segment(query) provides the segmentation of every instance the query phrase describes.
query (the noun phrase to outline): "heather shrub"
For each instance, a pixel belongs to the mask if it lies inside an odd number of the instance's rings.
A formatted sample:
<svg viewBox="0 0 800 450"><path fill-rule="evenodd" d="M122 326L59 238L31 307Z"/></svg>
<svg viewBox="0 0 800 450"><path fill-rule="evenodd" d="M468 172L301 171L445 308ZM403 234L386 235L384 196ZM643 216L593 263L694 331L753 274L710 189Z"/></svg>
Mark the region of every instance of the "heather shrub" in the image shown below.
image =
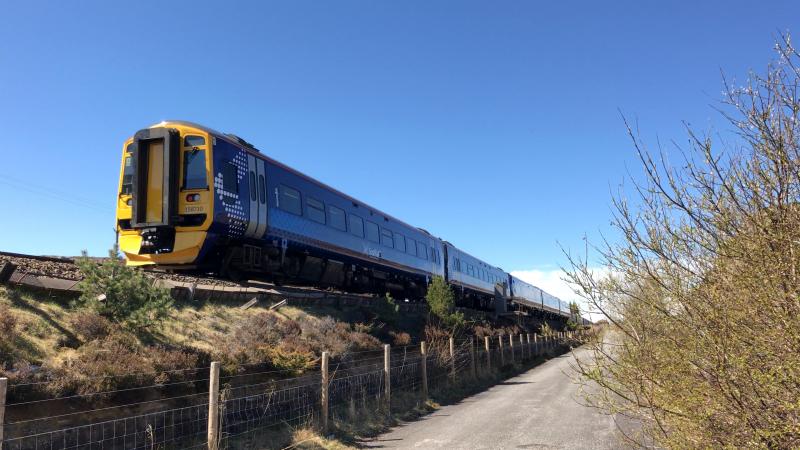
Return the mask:
<svg viewBox="0 0 800 450"><path fill-rule="evenodd" d="M284 336L282 330L287 327L281 324L284 321L271 313L267 312L263 312L256 315L248 317L245 321L236 328L233 334L233 338L236 343L246 347L261 345L265 344L274 345L278 343Z"/></svg>
<svg viewBox="0 0 800 450"><path fill-rule="evenodd" d="M356 352L371 350L376 350L382 348L383 345L380 340L371 335L366 333L354 331L350 333L349 338L352 344L350 350Z"/></svg>
<svg viewBox="0 0 800 450"><path fill-rule="evenodd" d="M482 339L487 336L491 336L494 335L494 331L492 327L488 325L478 324L473 325L473 333L478 339Z"/></svg>
<svg viewBox="0 0 800 450"><path fill-rule="evenodd" d="M355 331L369 334L373 331L373 325L371 324L362 323L358 322L353 325L353 327Z"/></svg>
<svg viewBox="0 0 800 450"><path fill-rule="evenodd" d="M411 344L412 339L409 333L403 332L395 332L393 331L389 333L393 340L393 346L406 346Z"/></svg>
<svg viewBox="0 0 800 450"><path fill-rule="evenodd" d="M49 368L49 376L53 381L46 386L54 395L84 394L121 389L138 386L163 383L183 379L183 373L169 373L175 370L198 367L198 356L190 351L157 346L151 347L143 347L134 336L128 333L117 332L100 339L93 340L80 347L73 357L58 366Z"/></svg>
<svg viewBox="0 0 800 450"><path fill-rule="evenodd" d="M157 383L163 383L179 381L186 379L186 373L183 369L200 367L206 364L206 361L200 362L202 355L191 349L177 348L166 346L154 346L144 350L147 358L152 363L152 371L156 373L154 380Z"/></svg>
<svg viewBox="0 0 800 450"><path fill-rule="evenodd" d="M279 370L282 370L294 375L298 375L314 366L316 361L316 357L314 353L306 343L295 336L288 338L277 347L272 347L267 350L267 356L272 367Z"/></svg>
<svg viewBox="0 0 800 450"><path fill-rule="evenodd" d="M345 355L350 352L382 348L380 341L366 333L354 331L348 323L338 322L329 316L321 319L305 318L299 321L281 318L272 313L265 312L250 317L235 330L224 347L225 351L217 356L232 370L234 365L249 364L265 364L280 370L286 370L293 373L299 373L313 366L323 351L327 351L332 355Z"/></svg>
<svg viewBox="0 0 800 450"><path fill-rule="evenodd" d="M350 339L351 329L349 324L336 321L329 315L318 320L308 319L301 321L301 325L304 339L309 343L317 354L321 354L322 351L327 351L332 355L342 355L348 353L353 345Z"/></svg>
<svg viewBox="0 0 800 450"><path fill-rule="evenodd" d="M142 381L133 374L153 372L152 366L148 360L139 350L138 341L132 336L120 333L108 336L104 339L92 341L80 347L75 356L58 366L49 368L52 381L47 386L54 395L84 394L119 389L138 385Z"/></svg>
<svg viewBox="0 0 800 450"><path fill-rule="evenodd" d="M8 364L13 363L13 350L12 343L16 337L17 319L8 306L0 304L0 335L3 339L0 339L0 371Z"/></svg>
<svg viewBox="0 0 800 450"><path fill-rule="evenodd" d="M85 342L102 339L108 336L113 331L113 324L106 318L98 314L86 311L74 314L70 319L69 323L73 331Z"/></svg>
<svg viewBox="0 0 800 450"><path fill-rule="evenodd" d="M16 331L18 320L15 314L11 312L10 307L4 304L0 304L0 335L7 336L13 335Z"/></svg>

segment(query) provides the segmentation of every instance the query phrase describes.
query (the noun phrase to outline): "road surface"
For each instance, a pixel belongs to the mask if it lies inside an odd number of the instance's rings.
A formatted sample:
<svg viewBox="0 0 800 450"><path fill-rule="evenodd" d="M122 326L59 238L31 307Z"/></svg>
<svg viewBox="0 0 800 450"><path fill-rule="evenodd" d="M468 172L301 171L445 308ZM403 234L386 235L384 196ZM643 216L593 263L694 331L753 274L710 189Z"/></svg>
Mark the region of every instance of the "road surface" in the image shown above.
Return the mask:
<svg viewBox="0 0 800 450"><path fill-rule="evenodd" d="M362 444L367 448L422 449L438 448L443 449L616 449L622 446L613 418L585 405L576 385L570 379L572 355L568 353L553 359L527 372L453 405L448 405L419 420L402 424L388 432ZM588 351L580 348L576 353L579 358L587 357Z"/></svg>

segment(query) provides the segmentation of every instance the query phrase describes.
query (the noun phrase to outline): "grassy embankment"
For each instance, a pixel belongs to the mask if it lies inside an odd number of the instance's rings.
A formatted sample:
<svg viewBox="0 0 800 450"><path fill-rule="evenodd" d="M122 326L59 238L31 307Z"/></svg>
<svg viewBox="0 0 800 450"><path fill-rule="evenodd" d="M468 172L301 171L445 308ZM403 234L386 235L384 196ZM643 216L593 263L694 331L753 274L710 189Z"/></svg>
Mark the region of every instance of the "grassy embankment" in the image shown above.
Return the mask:
<svg viewBox="0 0 800 450"><path fill-rule="evenodd" d="M360 307L341 308L313 306L303 308L288 306L274 312L267 309L268 305L259 305L243 310L240 302L176 302L165 319L156 327L134 332L74 304L73 299L37 291L0 288L0 372L11 379L12 384L47 380L40 391L27 394L40 397L60 396L118 389L150 382L163 383L181 379L170 370L206 366L210 360L222 360L235 370L236 364L258 364L289 369L289 374L302 372L313 365L323 349L342 355L355 351L380 349L383 343L403 345L423 336L426 317L420 313L402 314L383 303L374 308ZM398 420L410 420L493 384L517 371L521 367L508 366L480 376L478 380L466 380L431 387L431 399L423 400L416 394L397 392L393 398L391 417L378 406L337 412L332 415L334 432L328 439L315 435L311 426L269 430L258 442L268 442L279 447L295 443L301 448L347 448L386 429ZM485 322L473 323L473 330L482 333L508 332L504 324ZM159 373L152 380L124 376L129 373Z"/></svg>

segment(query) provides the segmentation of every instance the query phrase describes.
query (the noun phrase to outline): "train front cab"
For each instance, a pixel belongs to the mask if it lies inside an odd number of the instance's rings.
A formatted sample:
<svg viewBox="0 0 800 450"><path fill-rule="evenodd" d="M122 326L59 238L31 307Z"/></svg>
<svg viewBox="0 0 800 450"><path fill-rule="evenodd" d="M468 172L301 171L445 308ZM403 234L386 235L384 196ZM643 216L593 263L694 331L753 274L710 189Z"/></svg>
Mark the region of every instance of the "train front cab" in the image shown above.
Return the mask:
<svg viewBox="0 0 800 450"><path fill-rule="evenodd" d="M209 133L199 128L177 123L163 122L152 127L141 130L124 144L120 174L117 207L117 230L119 247L126 257L129 265L185 265L194 263L201 251L213 216L212 150L213 138Z"/></svg>

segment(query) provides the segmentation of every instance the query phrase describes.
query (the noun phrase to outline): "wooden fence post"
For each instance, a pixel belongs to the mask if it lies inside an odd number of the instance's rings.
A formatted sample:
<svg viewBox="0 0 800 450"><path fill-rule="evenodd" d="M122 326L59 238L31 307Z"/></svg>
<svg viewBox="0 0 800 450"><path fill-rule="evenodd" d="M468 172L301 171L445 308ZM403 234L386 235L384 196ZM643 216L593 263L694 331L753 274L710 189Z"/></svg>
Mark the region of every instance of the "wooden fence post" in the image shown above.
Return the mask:
<svg viewBox="0 0 800 450"><path fill-rule="evenodd" d="M321 371L321 427L323 435L328 434L329 420L329 387L330 383L329 376L329 352L323 350L322 354Z"/></svg>
<svg viewBox="0 0 800 450"><path fill-rule="evenodd" d="M450 336L449 341L449 351L451 370L451 376L454 381L455 379L455 359L454 342L454 338Z"/></svg>
<svg viewBox="0 0 800 450"><path fill-rule="evenodd" d="M209 450L217 450L219 446L219 384L220 362L212 362L210 368L209 391L209 403L207 437L207 443Z"/></svg>
<svg viewBox="0 0 800 450"><path fill-rule="evenodd" d="M514 349L513 334L509 334L508 337L511 361L513 365L515 356L514 353Z"/></svg>
<svg viewBox="0 0 800 450"><path fill-rule="evenodd" d="M501 367L505 365L504 354L503 342L502 335L498 335L499 347L500 354L501 360Z"/></svg>
<svg viewBox="0 0 800 450"><path fill-rule="evenodd" d="M520 344L520 358L521 360L525 358L525 353L524 336L521 332L519 336Z"/></svg>
<svg viewBox="0 0 800 450"><path fill-rule="evenodd" d="M531 336L528 332L526 335L527 341L528 355L529 359L533 357L532 349L531 344Z"/></svg>
<svg viewBox="0 0 800 450"><path fill-rule="evenodd" d="M7 389L8 383L8 379L4 377L0 378L0 450L2 450L3 446L4 436L4 420L6 401Z"/></svg>
<svg viewBox="0 0 800 450"><path fill-rule="evenodd" d="M474 338L470 336L470 364L471 374L473 379L478 377L477 376L475 358L475 348L474 343L475 345Z"/></svg>
<svg viewBox="0 0 800 450"><path fill-rule="evenodd" d="M421 345L421 368L422 386L423 396L427 401L428 397L428 390L427 367L427 349L426 342L422 340Z"/></svg>
<svg viewBox="0 0 800 450"><path fill-rule="evenodd" d="M490 339L489 335L484 337L484 342L486 354L487 366L487 371L491 371L491 358L490 343Z"/></svg>
<svg viewBox="0 0 800 450"><path fill-rule="evenodd" d="M391 346L388 344L384 344L384 366L385 388L385 401L387 409L390 414L391 400L391 391L390 362L391 364L390 358Z"/></svg>

